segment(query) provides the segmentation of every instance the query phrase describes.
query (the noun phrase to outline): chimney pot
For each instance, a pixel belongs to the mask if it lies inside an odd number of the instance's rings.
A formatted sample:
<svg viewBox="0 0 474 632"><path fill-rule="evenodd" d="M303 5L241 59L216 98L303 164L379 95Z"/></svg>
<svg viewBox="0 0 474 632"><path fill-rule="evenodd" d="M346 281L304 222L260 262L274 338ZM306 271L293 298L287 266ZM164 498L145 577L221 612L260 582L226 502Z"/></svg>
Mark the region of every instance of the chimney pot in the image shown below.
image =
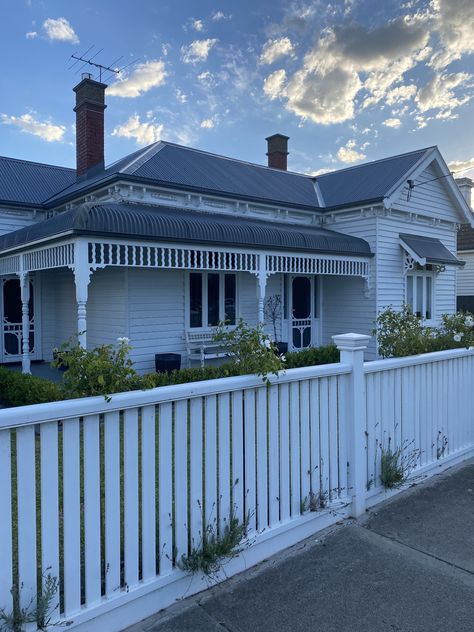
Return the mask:
<svg viewBox="0 0 474 632"><path fill-rule="evenodd" d="M275 134L266 138L268 150L267 149L268 163L269 167L283 170L287 170L288 143L289 137L281 134Z"/></svg>
<svg viewBox="0 0 474 632"><path fill-rule="evenodd" d="M90 73L83 73L80 83L72 89L76 94L76 105L74 109L76 113L76 172L78 178L86 177L103 169L104 165L104 125L105 95L106 84L95 81Z"/></svg>

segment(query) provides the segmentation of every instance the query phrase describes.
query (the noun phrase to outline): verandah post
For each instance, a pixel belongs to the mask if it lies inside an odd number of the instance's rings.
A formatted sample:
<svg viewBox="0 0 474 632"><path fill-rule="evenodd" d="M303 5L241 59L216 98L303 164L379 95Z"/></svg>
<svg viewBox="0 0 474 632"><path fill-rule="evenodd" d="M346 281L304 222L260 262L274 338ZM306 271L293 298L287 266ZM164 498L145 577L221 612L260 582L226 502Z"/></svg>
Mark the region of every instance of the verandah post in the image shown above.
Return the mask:
<svg viewBox="0 0 474 632"><path fill-rule="evenodd" d="M87 340L86 336L87 324L87 311L88 287L92 271L88 259L88 242L80 239L75 242L74 265L74 277L76 290L77 316L78 341L82 348L87 348Z"/></svg>
<svg viewBox="0 0 474 632"><path fill-rule="evenodd" d="M29 340L30 334L29 304L30 294L30 284L28 272L25 272L23 254L20 258L20 272L19 276L22 308L22 329L21 342L22 364L22 373L29 374L31 373L30 351L30 344Z"/></svg>
<svg viewBox="0 0 474 632"><path fill-rule="evenodd" d="M367 483L366 462L366 406L364 364L364 354L371 337L367 335L350 333L332 336L333 340L340 352L340 359L341 363L352 365L352 371L350 375L347 390L347 401L344 407L345 422L344 427L347 433L348 457L349 466L348 477L349 492L352 497L352 514L356 517L362 515L366 508L366 487Z"/></svg>

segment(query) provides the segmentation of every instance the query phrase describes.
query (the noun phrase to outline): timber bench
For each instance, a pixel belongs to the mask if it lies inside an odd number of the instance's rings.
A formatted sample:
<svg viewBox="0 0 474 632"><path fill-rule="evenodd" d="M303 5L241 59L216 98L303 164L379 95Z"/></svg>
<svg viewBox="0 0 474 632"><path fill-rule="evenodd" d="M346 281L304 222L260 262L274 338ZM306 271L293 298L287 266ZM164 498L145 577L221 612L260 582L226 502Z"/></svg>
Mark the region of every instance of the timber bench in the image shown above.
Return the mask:
<svg viewBox="0 0 474 632"><path fill-rule="evenodd" d="M207 359L222 358L227 356L227 353L224 349L222 343L214 340L215 330L206 330L208 331L194 332L185 331L185 334L188 363L192 360L199 360L202 368Z"/></svg>

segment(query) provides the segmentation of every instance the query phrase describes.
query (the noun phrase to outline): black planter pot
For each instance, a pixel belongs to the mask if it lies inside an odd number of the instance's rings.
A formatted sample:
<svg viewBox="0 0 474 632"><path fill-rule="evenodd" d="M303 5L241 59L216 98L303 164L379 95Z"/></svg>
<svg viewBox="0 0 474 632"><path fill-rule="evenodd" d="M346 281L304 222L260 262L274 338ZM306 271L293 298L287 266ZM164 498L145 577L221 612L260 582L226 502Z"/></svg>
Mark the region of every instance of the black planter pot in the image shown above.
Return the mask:
<svg viewBox="0 0 474 632"><path fill-rule="evenodd" d="M155 368L156 372L165 372L169 373L175 370L179 370L181 367L181 355L174 353L163 353L161 354L155 354Z"/></svg>
<svg viewBox="0 0 474 632"><path fill-rule="evenodd" d="M277 342L276 345L278 350L279 356L288 352L288 343L286 342Z"/></svg>

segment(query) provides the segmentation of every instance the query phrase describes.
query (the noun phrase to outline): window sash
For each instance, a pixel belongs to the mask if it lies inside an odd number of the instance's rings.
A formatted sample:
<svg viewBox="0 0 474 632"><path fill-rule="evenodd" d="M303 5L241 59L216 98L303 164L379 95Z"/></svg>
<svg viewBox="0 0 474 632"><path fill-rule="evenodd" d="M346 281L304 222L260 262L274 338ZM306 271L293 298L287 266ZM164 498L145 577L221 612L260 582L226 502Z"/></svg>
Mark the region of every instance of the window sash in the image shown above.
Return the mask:
<svg viewBox="0 0 474 632"><path fill-rule="evenodd" d="M433 317L433 300L434 296L433 289L433 274L429 271L424 272L416 272L408 274L406 278L406 295L405 293L406 304L409 305L411 313L415 314L419 318L430 321Z"/></svg>
<svg viewBox="0 0 474 632"><path fill-rule="evenodd" d="M187 317L188 327L192 329L206 329L216 326L225 319L229 325L235 325L237 310L237 275L232 273L216 272L190 272L188 276L187 307Z"/></svg>

